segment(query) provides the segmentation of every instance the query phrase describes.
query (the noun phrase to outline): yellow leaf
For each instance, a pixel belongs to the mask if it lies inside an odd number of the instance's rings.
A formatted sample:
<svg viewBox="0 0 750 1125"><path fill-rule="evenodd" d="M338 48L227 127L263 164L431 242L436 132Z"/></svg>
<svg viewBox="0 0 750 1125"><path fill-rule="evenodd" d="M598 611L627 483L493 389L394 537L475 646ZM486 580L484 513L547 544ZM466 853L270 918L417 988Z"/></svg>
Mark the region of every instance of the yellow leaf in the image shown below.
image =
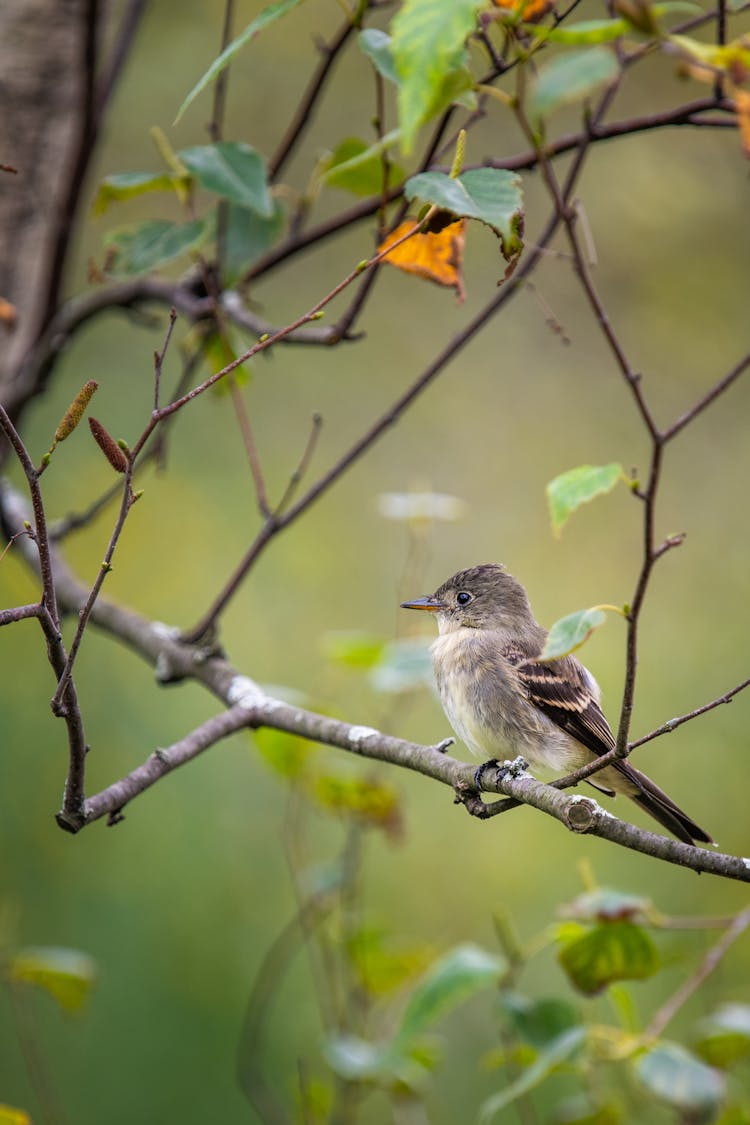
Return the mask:
<svg viewBox="0 0 750 1125"><path fill-rule="evenodd" d="M455 222L450 222L438 231L416 234L387 253L383 260L401 270L421 277L446 287L455 288L459 301L465 299L462 270L466 220L460 220ZM380 245L379 252L386 250L413 228L415 220L407 220L396 228Z"/></svg>
<svg viewBox="0 0 750 1125"><path fill-rule="evenodd" d="M31 1125L31 1118L24 1110L9 1106L5 1104L0 1104L0 1125Z"/></svg>

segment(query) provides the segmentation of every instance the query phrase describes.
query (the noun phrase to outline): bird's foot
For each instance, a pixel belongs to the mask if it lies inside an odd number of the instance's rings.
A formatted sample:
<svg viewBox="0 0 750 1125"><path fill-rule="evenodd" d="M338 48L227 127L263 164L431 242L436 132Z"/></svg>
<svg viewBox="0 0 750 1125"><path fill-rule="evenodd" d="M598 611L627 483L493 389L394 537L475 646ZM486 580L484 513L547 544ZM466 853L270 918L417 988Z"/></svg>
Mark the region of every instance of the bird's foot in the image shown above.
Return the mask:
<svg viewBox="0 0 750 1125"><path fill-rule="evenodd" d="M494 772L493 780L497 783L507 776L514 778L518 777L528 769L528 763L521 755L512 760L506 760L501 763L495 759L487 760L478 767L474 774L474 779L477 789L481 790L483 777L489 770Z"/></svg>

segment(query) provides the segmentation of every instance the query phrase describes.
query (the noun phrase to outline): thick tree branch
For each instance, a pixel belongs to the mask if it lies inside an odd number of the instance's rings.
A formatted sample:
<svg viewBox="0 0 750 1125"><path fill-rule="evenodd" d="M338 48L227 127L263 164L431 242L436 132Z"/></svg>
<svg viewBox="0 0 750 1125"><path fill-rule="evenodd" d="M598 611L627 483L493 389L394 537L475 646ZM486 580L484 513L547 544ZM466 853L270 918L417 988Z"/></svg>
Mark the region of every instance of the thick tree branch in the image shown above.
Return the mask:
<svg viewBox="0 0 750 1125"><path fill-rule="evenodd" d="M330 745L362 757L406 768L449 786L471 814L485 820L487 807L480 799L474 781L475 765L458 761L445 753L445 744L424 746L299 708L267 695L255 682L237 672L227 661L180 642L178 632L99 598L91 612L92 622L130 647L155 668L157 680L163 683L189 678L198 681L226 704L227 711L210 719L172 746L155 752L140 767L88 799L78 815L65 809L57 816L62 826L73 832L107 815L112 823L120 818L122 807L171 771L233 732L267 726ZM520 777L508 775L482 785L486 791L499 793L551 815L572 831L588 833L667 862L750 883L750 861L684 844L638 828L612 816L591 799L566 795L524 773ZM85 602L88 592L59 559L55 557L55 578L61 606L68 612L78 611ZM6 526L13 534L23 520L23 500L7 483L0 491L0 506ZM18 544L32 566L39 567L32 546L22 539Z"/></svg>

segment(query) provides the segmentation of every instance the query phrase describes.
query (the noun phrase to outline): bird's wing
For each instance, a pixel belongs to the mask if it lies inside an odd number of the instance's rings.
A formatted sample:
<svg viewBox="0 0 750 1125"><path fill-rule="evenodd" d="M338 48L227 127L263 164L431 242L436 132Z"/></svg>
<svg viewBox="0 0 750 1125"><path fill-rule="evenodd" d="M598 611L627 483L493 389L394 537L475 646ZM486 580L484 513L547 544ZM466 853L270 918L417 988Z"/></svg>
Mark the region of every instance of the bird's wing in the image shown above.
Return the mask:
<svg viewBox="0 0 750 1125"><path fill-rule="evenodd" d="M592 691L587 673L575 658L569 657L548 663L529 658L514 659L511 653L509 659L515 666L522 687L530 701L559 727L598 756L614 748L615 740L605 717Z"/></svg>

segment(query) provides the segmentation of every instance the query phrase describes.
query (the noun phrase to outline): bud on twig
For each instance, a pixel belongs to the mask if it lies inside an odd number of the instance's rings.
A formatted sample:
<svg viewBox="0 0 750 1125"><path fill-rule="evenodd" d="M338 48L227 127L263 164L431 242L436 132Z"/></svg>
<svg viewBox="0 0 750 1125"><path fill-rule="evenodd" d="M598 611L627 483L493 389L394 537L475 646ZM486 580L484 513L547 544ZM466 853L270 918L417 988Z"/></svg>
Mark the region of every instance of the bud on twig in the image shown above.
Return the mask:
<svg viewBox="0 0 750 1125"><path fill-rule="evenodd" d="M126 473L128 466L128 458L118 444L98 420L90 416L88 422L94 439L114 470L119 473Z"/></svg>

